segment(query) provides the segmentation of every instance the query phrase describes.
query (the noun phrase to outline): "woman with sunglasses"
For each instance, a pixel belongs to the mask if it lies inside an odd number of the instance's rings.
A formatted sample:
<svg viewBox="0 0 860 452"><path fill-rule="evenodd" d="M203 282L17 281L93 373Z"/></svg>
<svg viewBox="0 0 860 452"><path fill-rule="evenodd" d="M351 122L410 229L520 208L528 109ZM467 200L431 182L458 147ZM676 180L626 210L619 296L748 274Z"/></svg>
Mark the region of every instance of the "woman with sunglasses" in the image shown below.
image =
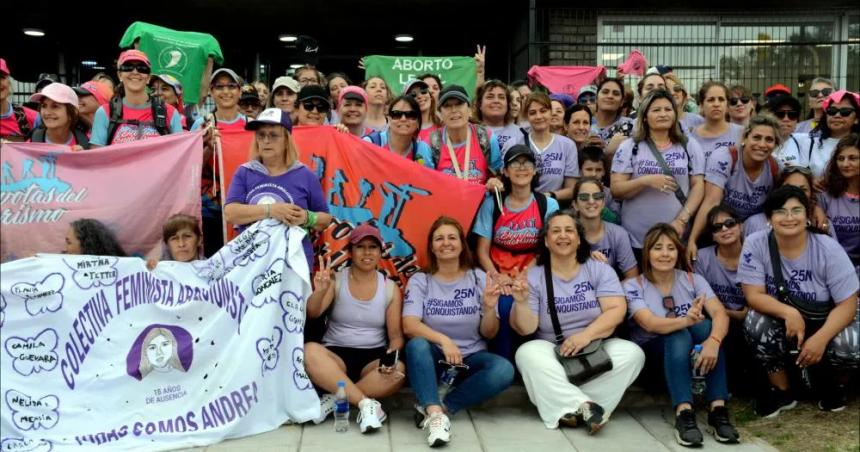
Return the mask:
<svg viewBox="0 0 860 452"><path fill-rule="evenodd" d="M816 199L813 195L814 180L811 172L808 168L799 166L787 166L780 174L774 188L778 188L787 185L794 186L800 188L809 199L811 204L812 220L815 226L822 230L827 232L831 237L835 237L835 231L832 223L828 221L827 216L823 209L817 204ZM763 211L749 217L744 221L743 226L744 236L747 237L758 231L770 229L770 225Z"/></svg>
<svg viewBox="0 0 860 452"><path fill-rule="evenodd" d="M90 139L91 146L95 147L128 142L170 134L182 132L181 115L175 108L149 96L147 89L150 81L151 65L146 53L132 48L121 53L118 59L117 73L120 81L115 95L107 105L102 105L95 113ZM154 115L163 109L165 116L164 125ZM115 107L121 110L114 112Z"/></svg>
<svg viewBox="0 0 860 452"><path fill-rule="evenodd" d="M641 349L631 342L611 337L616 327L624 321L626 306L623 290L613 270L607 265L590 258L590 248L583 226L577 222L571 211L558 211L551 215L542 229L538 265L530 269L525 284L518 279L511 290L516 301L509 323L522 336L536 334L536 338L520 347L516 354L516 362L531 400L547 428L555 429L560 424L571 427L584 425L592 435L605 425L627 389L641 371L645 358ZM572 356L596 339L603 339L602 346L612 361L612 368L581 385L571 384L557 356ZM555 309L559 330L555 329L550 309ZM550 304L547 284L551 284L554 303Z"/></svg>
<svg viewBox="0 0 860 452"><path fill-rule="evenodd" d="M627 279L639 275L638 266L630 242L629 234L621 227L603 220L602 215L606 202L605 190L603 184L596 178L583 178L578 181L574 188L574 197L573 206L584 229L585 237L592 251L599 251L607 258L607 264L611 266L622 279Z"/></svg>
<svg viewBox="0 0 860 452"><path fill-rule="evenodd" d="M745 128L750 119L754 114L756 110L756 99L752 96L752 92L748 87L741 85L734 85L729 90L728 104L729 110L729 116L732 123Z"/></svg>
<svg viewBox="0 0 860 452"><path fill-rule="evenodd" d="M683 245L674 227L663 222L650 228L644 239L642 275L624 282L628 306L628 315L631 320L631 339L644 349L646 356L646 374L664 378L675 412L675 438L680 445L693 447L701 445L703 436L697 425L693 404L691 369L697 374L705 376L704 397L709 406L708 429L720 443L737 443L740 436L729 420L729 413L726 407L727 391L725 355L721 346L728 329L729 319L723 306L703 277L690 272ZM698 343L702 348L695 363L691 361L691 352Z"/></svg>
<svg viewBox="0 0 860 452"><path fill-rule="evenodd" d="M704 123L704 118L699 114L686 111L688 99L688 91L678 77L674 73L664 74L665 83L667 91L671 93L676 103L680 115L679 122L683 133L690 134L693 129Z"/></svg>
<svg viewBox="0 0 860 452"><path fill-rule="evenodd" d="M348 247L351 265L334 273L330 262L319 255L319 268L314 278L314 290L307 300L307 314L309 318L318 318L329 309L326 332L321 342L308 342L304 344L305 367L312 383L327 392L320 397L321 413L314 423L322 423L334 411L335 399L339 381L346 382L346 394L350 403L359 409L357 420L361 433L369 433L380 429L387 416L377 399L391 396L403 386L405 366L399 361L394 367L380 367L380 359L387 354L402 350L404 342L401 326L402 302L400 292L392 281L387 278L377 269L385 246L378 228L368 223L357 226L350 234Z"/></svg>
<svg viewBox="0 0 860 452"><path fill-rule="evenodd" d="M851 133L860 133L860 95L840 89L827 97L822 104L824 115L823 120L819 122L816 130L807 134L795 134L800 158L800 165L809 167L818 182L824 175L828 163L839 140ZM787 147L787 152L792 152L792 142Z"/></svg>
<svg viewBox="0 0 860 452"><path fill-rule="evenodd" d="M762 231L749 236L744 245L737 275L750 308L744 324L746 338L755 351L757 360L767 373L771 389L756 401L756 412L762 416L775 418L781 410L793 408L796 404L785 366L790 351L797 351L796 358L792 356L791 361L806 372L819 399L818 408L824 411L842 411L846 404L846 386L852 371L858 368L860 357L858 322L854 321L857 307L857 293L860 286L850 259L838 242L808 225L810 206L807 196L798 187L784 186L771 193L765 202L764 211L773 228L770 232ZM786 283L779 292L773 282L778 280L771 257L775 252L779 256L778 269Z"/></svg>
<svg viewBox="0 0 860 452"><path fill-rule="evenodd" d="M742 126L728 122L727 118L729 92L728 88L720 82L714 81L708 81L703 84L699 90L697 99L700 110L704 118L704 122L699 126L692 129L690 135L701 145L706 160L715 150L723 148L728 149L740 142L741 136L744 130Z"/></svg>
<svg viewBox="0 0 860 452"><path fill-rule="evenodd" d="M429 143L430 134L442 126L442 122L437 112L437 100L433 95L426 81L419 79L414 79L406 82L403 91L403 95L413 97L418 104L421 114L421 128L419 131L418 138L425 143Z"/></svg>
<svg viewBox="0 0 860 452"><path fill-rule="evenodd" d="M368 93L368 110L367 117L365 122L366 126L376 131L384 131L388 126L388 119L385 115L389 102L393 96L392 92L385 81L381 77L373 76L366 80L361 86Z"/></svg>
<svg viewBox="0 0 860 452"><path fill-rule="evenodd" d="M598 84L596 119L593 130L607 145L607 151L610 155L614 155L614 153L622 141L631 135L634 127L634 120L623 115L622 110L625 92L623 83L620 79L606 78Z"/></svg>
<svg viewBox="0 0 860 452"><path fill-rule="evenodd" d="M745 128L740 146L714 151L708 159L705 174L705 194L689 235L688 248L688 258L696 261L697 241L707 228L706 216L714 206L725 204L733 209L741 220L760 212L766 196L775 186L778 176L778 164L772 155L775 149L780 143L779 125L774 117L768 114L753 117Z"/></svg>
<svg viewBox="0 0 860 452"><path fill-rule="evenodd" d="M768 110L777 118L780 129L780 144L773 154L779 164L780 168L785 168L786 166L799 164L799 155L795 154L790 154L786 147L787 141L793 141L795 149L797 145L797 140L793 135L798 123L801 108L800 103L797 99L790 95L780 95L770 99L767 104Z"/></svg>
<svg viewBox="0 0 860 452"><path fill-rule="evenodd" d="M858 268L858 275L860 275L860 135L853 133L842 138L838 143L829 164L823 180L824 190L819 195L819 203L834 227L837 239L847 253L854 266Z"/></svg>
<svg viewBox="0 0 860 452"><path fill-rule="evenodd" d="M314 84L309 84L299 91L295 105L296 119L296 125L308 126L309 125L322 125L326 124L328 114L331 109L331 106L328 93L326 89L320 85Z"/></svg>
<svg viewBox="0 0 860 452"><path fill-rule="evenodd" d="M380 132L373 132L363 138L366 141L373 143L398 155L421 164L430 169L435 169L435 165L429 145L418 138L422 123L420 107L414 96L407 95L397 97L393 100L388 110L389 126L387 130Z"/></svg>
<svg viewBox="0 0 860 452"><path fill-rule="evenodd" d="M808 107L810 111L810 118L798 124L795 133L809 133L816 129L823 115L823 109L822 105L824 100L835 91L835 85L832 80L822 77L817 77L811 81L807 95Z"/></svg>
<svg viewBox="0 0 860 452"><path fill-rule="evenodd" d="M407 368L409 380L418 400L417 409L421 418L420 426L428 431L427 442L432 447L444 445L450 441L451 423L448 416L492 398L507 388L514 379L514 366L503 358L487 351L487 340L496 336L500 323L496 307L502 290L498 279L472 267L472 259L462 227L455 219L441 216L431 225L427 240L428 269L426 273L415 273L408 282L403 309L403 332L411 338L406 346ZM457 369L456 378L440 400L439 375L449 369Z"/></svg>
<svg viewBox="0 0 860 452"><path fill-rule="evenodd" d="M277 108L265 109L255 120L246 123L245 129L256 132L251 147L251 159L238 168L228 189L224 210L225 220L243 231L249 224L266 219L274 219L288 225L306 228L310 232L323 230L330 224L331 216L319 180L315 174L299 161L299 152L291 135L292 125L288 114ZM302 242L309 269L313 267L313 252L310 239L307 235ZM319 85L312 85L323 90Z"/></svg>

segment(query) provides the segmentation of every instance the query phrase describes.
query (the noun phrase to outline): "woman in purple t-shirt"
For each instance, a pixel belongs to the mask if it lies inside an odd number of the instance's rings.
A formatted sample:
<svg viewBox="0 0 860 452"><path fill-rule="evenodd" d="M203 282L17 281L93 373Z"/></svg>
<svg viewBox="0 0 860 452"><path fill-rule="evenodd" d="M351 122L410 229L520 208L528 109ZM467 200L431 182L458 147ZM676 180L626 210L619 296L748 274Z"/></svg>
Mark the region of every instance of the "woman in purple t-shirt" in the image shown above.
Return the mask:
<svg viewBox="0 0 860 452"><path fill-rule="evenodd" d="M571 211L559 211L551 215L542 231L538 266L532 267L526 275L520 274L512 289L515 300L510 322L513 329L525 336L536 333L537 339L524 344L516 352L516 360L531 401L535 404L547 428L556 428L560 423L568 426L587 425L591 434L595 433L606 423L628 387L641 371L645 358L640 348L631 342L609 337L623 320L625 311L624 293L614 271L607 265L590 259L590 248L582 225L575 220ZM571 383L558 359L558 353L569 358L596 339L604 339L602 346L612 360L612 369L579 386ZM548 302L546 266L550 268L553 293L553 307ZM555 330L550 310L555 307L559 330Z"/></svg>
<svg viewBox="0 0 860 452"><path fill-rule="evenodd" d="M648 359L647 375L665 379L676 416L675 425L678 444L695 447L703 442L702 432L698 429L693 407L692 374L704 375L706 387L702 393L709 406L708 429L718 442L733 443L738 441L738 433L729 421L729 414L725 405L728 398L725 357L721 344L727 332L729 320L724 308L703 277L689 272L684 248L674 227L664 223L653 226L646 234L643 251L643 276L627 280L624 284L627 298L629 316L632 321L631 338L643 348ZM698 358L692 362L691 355L695 345L702 345Z"/></svg>
<svg viewBox="0 0 860 452"><path fill-rule="evenodd" d="M820 204L834 227L837 239L851 258L853 264L860 269L860 226L860 134L850 134L840 140L837 145L824 176L824 190L819 196Z"/></svg>
<svg viewBox="0 0 860 452"><path fill-rule="evenodd" d="M464 230L456 220L444 216L437 219L430 228L427 241L428 272L414 274L408 282L403 309L403 331L411 338L406 347L408 378L418 400L417 408L423 419L420 424L428 433L428 444L432 447L447 444L450 440L451 424L445 412L452 414L492 398L510 385L514 376L513 366L508 360L487 351L486 339L492 339L499 330L499 319L496 305L501 291L496 277L487 277L483 271L473 268L471 254L466 244ZM449 369L460 369L451 389L451 381L445 381ZM444 376L440 387L440 373Z"/></svg>
<svg viewBox="0 0 860 452"><path fill-rule="evenodd" d="M605 205L605 189L599 180L591 178L584 178L577 182L574 188L574 206L585 231L585 239L590 245L591 251L599 251L606 257L607 262L616 272L625 279L637 276L639 274L636 260L631 247L629 235L626 230L619 226L602 220L601 215Z"/></svg>
<svg viewBox="0 0 860 452"><path fill-rule="evenodd" d="M764 203L764 211L773 228L771 232L761 231L750 236L744 244L738 278L750 307L744 326L747 341L754 347L757 359L767 372L772 387L756 402L756 411L764 417L776 417L781 410L794 408L796 402L790 390L785 364L790 350L797 350L797 357L789 358L803 369L813 366L815 371L813 383L820 397L819 408L825 411L841 411L846 405L846 386L852 371L860 365L859 326L855 319L859 283L847 254L835 240L808 225L810 202L802 190L792 186L783 186L770 194ZM779 266L788 292L782 295L777 291L775 274L771 259L771 245L780 256Z"/></svg>
<svg viewBox="0 0 860 452"><path fill-rule="evenodd" d="M713 151L723 148L728 148L736 144L740 139L743 127L729 122L726 118L728 107L729 90L723 83L715 81L707 81L700 88L697 98L704 120L702 124L692 129L691 135L701 146L704 152L704 157L708 158Z"/></svg>

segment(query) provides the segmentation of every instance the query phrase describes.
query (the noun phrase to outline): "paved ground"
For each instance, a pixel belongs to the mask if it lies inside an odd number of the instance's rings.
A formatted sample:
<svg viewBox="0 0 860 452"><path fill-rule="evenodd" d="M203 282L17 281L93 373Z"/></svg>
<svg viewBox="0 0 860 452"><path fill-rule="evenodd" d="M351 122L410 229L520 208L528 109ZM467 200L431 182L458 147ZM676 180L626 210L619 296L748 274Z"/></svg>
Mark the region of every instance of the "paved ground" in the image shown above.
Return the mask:
<svg viewBox="0 0 860 452"><path fill-rule="evenodd" d="M569 451L676 451L689 450L676 444L673 434L674 414L666 402L640 392L630 392L604 429L595 436L590 436L582 429L546 429L527 397L523 387L512 387L491 404L459 414L452 419L452 441L444 450L461 452L530 451L552 452ZM320 425L307 424L283 426L275 431L244 438L231 440L203 448L186 449L186 451L206 452L224 451L247 452L287 451L294 452L400 452L428 450L424 432L414 427L409 393L404 393L383 404L390 417L382 430L369 435L362 435L354 422L356 411L352 411L350 431L342 434L334 432L332 418ZM702 451L743 452L772 452L777 450L758 438L742 437L741 445L720 445L707 433ZM700 414L699 425L703 431L707 420Z"/></svg>

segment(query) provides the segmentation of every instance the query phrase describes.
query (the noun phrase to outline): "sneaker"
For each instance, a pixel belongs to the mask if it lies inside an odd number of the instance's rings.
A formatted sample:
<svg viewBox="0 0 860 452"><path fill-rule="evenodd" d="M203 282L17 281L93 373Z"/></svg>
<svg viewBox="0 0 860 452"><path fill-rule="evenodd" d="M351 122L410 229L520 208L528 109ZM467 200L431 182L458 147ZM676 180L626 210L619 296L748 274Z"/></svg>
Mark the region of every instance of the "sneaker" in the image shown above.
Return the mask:
<svg viewBox="0 0 860 452"><path fill-rule="evenodd" d="M695 414L692 409L682 410L676 417L675 428L675 434L676 440L680 445L690 447L696 447L701 446L703 439L703 435L697 426Z"/></svg>
<svg viewBox="0 0 860 452"><path fill-rule="evenodd" d="M334 394L326 393L320 397L320 416L315 419L313 419L313 423L318 425L325 421L334 411L336 398Z"/></svg>
<svg viewBox="0 0 860 452"><path fill-rule="evenodd" d="M594 434L600 430L604 426L608 419L604 418L604 409L596 403L588 401L582 404L579 409L579 414L582 424L586 425L589 429L589 434Z"/></svg>
<svg viewBox="0 0 860 452"><path fill-rule="evenodd" d="M733 444L739 442L739 434L735 428L730 422L727 408L724 406L716 406L708 415L708 432L713 435L716 440L721 443L726 443Z"/></svg>
<svg viewBox="0 0 860 452"><path fill-rule="evenodd" d="M381 428L383 422L387 419L387 415L382 409L381 405L377 400L366 398L360 401L358 405L359 411L357 422L359 424L361 433L366 433L375 431Z"/></svg>
<svg viewBox="0 0 860 452"><path fill-rule="evenodd" d="M450 442L450 437L451 425L447 416L443 413L434 413L425 419L423 427L428 430L427 440L430 447L437 447L445 445Z"/></svg>
<svg viewBox="0 0 860 452"><path fill-rule="evenodd" d="M846 393L844 385L833 385L831 389L826 389L823 394L821 399L818 403L818 408L823 411L832 412L841 412L846 408L847 400Z"/></svg>
<svg viewBox="0 0 860 452"><path fill-rule="evenodd" d="M778 416L781 411L793 409L797 406L797 401L786 391L780 390L772 385L765 394L755 400L755 410L758 415L767 418L774 418Z"/></svg>

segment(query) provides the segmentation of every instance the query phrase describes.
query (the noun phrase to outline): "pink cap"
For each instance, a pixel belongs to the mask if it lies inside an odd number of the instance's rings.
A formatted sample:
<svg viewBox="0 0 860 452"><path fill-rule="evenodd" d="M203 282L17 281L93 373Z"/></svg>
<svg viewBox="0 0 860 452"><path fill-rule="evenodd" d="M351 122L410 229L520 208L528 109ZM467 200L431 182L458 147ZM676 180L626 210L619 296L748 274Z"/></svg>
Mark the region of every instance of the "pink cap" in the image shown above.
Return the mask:
<svg viewBox="0 0 860 452"><path fill-rule="evenodd" d="M0 58L0 73L2 73L7 76L11 75L6 62L4 58Z"/></svg>
<svg viewBox="0 0 860 452"><path fill-rule="evenodd" d="M128 61L140 61L151 67L151 64L147 56L144 52L134 49L129 49L121 53L118 59L118 65L121 65Z"/></svg>
<svg viewBox="0 0 860 452"><path fill-rule="evenodd" d="M860 105L860 97L857 93L853 93L843 89L832 93L823 101L822 106L823 109L827 109L830 105L842 101L845 96L850 96L854 98L855 104Z"/></svg>
<svg viewBox="0 0 860 452"><path fill-rule="evenodd" d="M111 89L107 84L96 81L87 81L79 87L73 89L78 96L92 95L100 105L106 104L113 97L113 93Z"/></svg>
<svg viewBox="0 0 860 452"><path fill-rule="evenodd" d="M360 225L351 231L349 238L350 244L357 244L365 238L372 238L378 241L381 247L384 243L379 231L376 227L369 223L365 223Z"/></svg>
<svg viewBox="0 0 860 452"><path fill-rule="evenodd" d="M43 88L41 92L33 94L30 98L31 103L32 102L40 103L45 97L59 103L73 105L76 110L78 107L78 97L72 88L64 84L55 82L50 84Z"/></svg>
<svg viewBox="0 0 860 452"><path fill-rule="evenodd" d="M368 96L365 90L358 86L348 86L339 90L338 105L342 105L343 100L346 98L351 98L362 101L367 109L368 101Z"/></svg>

